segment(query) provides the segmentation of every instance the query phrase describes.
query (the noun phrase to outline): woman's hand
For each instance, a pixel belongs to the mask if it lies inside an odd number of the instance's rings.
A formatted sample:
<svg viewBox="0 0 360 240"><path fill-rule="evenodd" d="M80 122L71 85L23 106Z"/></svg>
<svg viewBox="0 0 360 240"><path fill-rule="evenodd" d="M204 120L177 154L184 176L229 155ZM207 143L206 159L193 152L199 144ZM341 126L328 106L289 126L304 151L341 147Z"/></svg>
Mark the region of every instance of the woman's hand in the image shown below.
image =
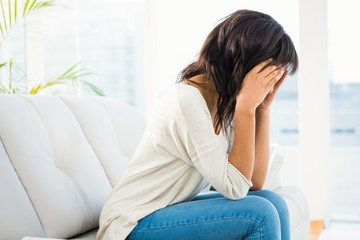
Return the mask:
<svg viewBox="0 0 360 240"><path fill-rule="evenodd" d="M269 60L262 62L254 67L252 70L247 73L243 81L241 89L237 97L237 101L236 108L242 110L254 112L260 105L265 108L269 107L277 91L281 84L276 85L281 78L283 82L284 78L281 77L285 74L283 69L273 65L269 65L273 59L269 59Z"/></svg>
<svg viewBox="0 0 360 240"><path fill-rule="evenodd" d="M283 75L281 77L276 83L273 88L267 95L263 101L258 107L257 109L261 109L266 110L270 109L270 107L280 87L284 81L287 76L288 71L286 70L288 69L284 69Z"/></svg>

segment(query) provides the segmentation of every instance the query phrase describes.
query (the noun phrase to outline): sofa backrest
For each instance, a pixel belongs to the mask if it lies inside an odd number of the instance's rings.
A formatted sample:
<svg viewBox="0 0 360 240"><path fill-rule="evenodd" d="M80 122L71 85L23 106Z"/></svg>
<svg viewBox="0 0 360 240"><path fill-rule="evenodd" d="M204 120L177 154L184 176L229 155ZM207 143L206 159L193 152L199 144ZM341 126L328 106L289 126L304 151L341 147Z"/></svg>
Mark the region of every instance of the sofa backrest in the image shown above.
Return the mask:
<svg viewBox="0 0 360 240"><path fill-rule="evenodd" d="M60 238L67 238L97 227L101 208L108 194L121 176L139 141L145 128L146 123L144 117L132 107L118 100L103 97L7 95L0 95L0 239L17 240L25 236Z"/></svg>

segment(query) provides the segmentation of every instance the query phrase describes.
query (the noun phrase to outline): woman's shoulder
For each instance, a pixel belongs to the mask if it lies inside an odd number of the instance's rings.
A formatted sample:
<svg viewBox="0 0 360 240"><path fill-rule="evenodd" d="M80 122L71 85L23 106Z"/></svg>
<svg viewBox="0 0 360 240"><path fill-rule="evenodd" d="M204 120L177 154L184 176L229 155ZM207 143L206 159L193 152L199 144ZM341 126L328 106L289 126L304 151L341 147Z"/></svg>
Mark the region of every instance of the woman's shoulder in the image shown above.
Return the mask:
<svg viewBox="0 0 360 240"><path fill-rule="evenodd" d="M192 116L194 117L199 115L206 116L207 119L210 115L206 102L202 95L198 89L192 86L184 84L179 83L172 86L167 90L158 103L156 109L154 113L157 119L161 115L162 117L167 119L172 118L178 118L181 116Z"/></svg>
<svg viewBox="0 0 360 240"><path fill-rule="evenodd" d="M177 83L169 88L167 92L167 95L171 94L173 96L181 97L185 97L190 96L194 98L202 96L199 90L196 88L190 85L182 83Z"/></svg>
<svg viewBox="0 0 360 240"><path fill-rule="evenodd" d="M199 107L204 108L207 110L207 105L205 100L199 90L195 87L186 84L180 83L179 83L172 87L172 88L169 92L169 96L175 99L179 105L180 108L190 108L190 109Z"/></svg>

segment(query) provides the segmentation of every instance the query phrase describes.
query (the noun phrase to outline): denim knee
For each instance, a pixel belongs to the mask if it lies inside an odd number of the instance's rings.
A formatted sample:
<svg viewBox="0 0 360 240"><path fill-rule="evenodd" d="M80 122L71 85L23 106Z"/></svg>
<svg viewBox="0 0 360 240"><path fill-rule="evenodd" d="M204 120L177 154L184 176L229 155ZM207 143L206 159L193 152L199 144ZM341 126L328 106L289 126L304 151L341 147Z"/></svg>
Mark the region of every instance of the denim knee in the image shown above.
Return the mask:
<svg viewBox="0 0 360 240"><path fill-rule="evenodd" d="M257 191L249 192L249 195L253 195L262 197L266 199L272 203L275 207L280 215L284 215L285 218L288 214L288 208L286 203L282 197L278 194L272 191L268 190L261 190Z"/></svg>
<svg viewBox="0 0 360 240"><path fill-rule="evenodd" d="M255 191L249 192L250 197L251 196L256 196L261 197L268 200L270 202L271 202L276 209L280 219L281 229L281 238L282 240L286 240L290 239L290 226L289 211L286 203L282 197L276 193L272 191L266 190L258 190L260 191Z"/></svg>
<svg viewBox="0 0 360 240"><path fill-rule="evenodd" d="M253 226L259 229L253 229L248 232L255 231L253 232L260 231L261 233L261 239L281 239L281 228L279 215L277 210L273 204L265 198L258 196L248 196L249 200L251 199L252 208L251 206L252 215L257 219L254 219L258 222L258 226Z"/></svg>

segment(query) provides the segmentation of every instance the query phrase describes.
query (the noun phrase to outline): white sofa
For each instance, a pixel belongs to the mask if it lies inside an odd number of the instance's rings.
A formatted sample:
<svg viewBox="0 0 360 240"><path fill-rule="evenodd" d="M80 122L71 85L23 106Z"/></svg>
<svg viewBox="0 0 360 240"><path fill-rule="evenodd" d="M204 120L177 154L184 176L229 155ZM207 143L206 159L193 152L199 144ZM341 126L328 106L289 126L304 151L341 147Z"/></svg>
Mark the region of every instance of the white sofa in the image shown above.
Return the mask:
<svg viewBox="0 0 360 240"><path fill-rule="evenodd" d="M63 96L0 95L0 240L67 239L95 239L100 211L107 195L120 178L140 139L146 124L144 117L132 107L118 100L103 97ZM308 208L303 194L295 187L275 186L279 182L270 174L266 185L282 195L288 204L290 211L292 240L306 240L309 236L308 219Z"/></svg>

